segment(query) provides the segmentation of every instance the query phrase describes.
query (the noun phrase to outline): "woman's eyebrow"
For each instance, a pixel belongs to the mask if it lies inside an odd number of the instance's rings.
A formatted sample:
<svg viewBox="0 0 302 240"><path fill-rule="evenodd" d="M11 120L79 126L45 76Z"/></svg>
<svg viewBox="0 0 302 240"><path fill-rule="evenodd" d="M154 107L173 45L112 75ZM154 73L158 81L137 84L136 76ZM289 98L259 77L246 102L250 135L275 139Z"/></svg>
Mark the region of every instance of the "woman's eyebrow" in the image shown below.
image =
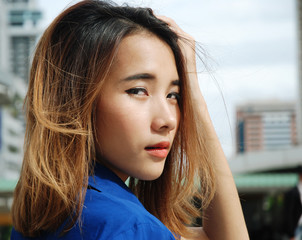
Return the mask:
<svg viewBox="0 0 302 240"><path fill-rule="evenodd" d="M124 81L139 80L141 79L146 80L154 80L155 78L156 77L152 74L146 73L138 73L140 74L135 74L127 77L127 78L121 80Z"/></svg>
<svg viewBox="0 0 302 240"><path fill-rule="evenodd" d="M138 73L140 74L135 74L127 77L121 80L121 81L125 81L140 80L152 80L156 79L155 75L148 73ZM180 84L180 80L176 79L171 81L171 85L174 85L179 86Z"/></svg>
<svg viewBox="0 0 302 240"><path fill-rule="evenodd" d="M180 84L180 80L173 80L171 83L171 85L174 85L179 86Z"/></svg>

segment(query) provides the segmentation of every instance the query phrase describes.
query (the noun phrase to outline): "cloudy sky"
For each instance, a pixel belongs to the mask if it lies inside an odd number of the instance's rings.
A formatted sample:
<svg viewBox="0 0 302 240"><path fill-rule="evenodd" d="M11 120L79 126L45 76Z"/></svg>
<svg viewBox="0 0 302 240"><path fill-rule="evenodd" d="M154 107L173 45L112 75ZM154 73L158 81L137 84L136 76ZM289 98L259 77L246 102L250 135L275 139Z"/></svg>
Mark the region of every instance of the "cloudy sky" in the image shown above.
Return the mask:
<svg viewBox="0 0 302 240"><path fill-rule="evenodd" d="M251 101L265 100L286 101L296 101L297 95L297 81L298 77L297 64L297 45L296 0L288 0L190 0L186 1L180 0L135 0L125 1L117 0L117 4L125 2L135 6L147 6L153 8L156 14L166 15L174 19L181 27L195 38L206 52L208 57L204 59L211 71L204 72L202 68L199 78L200 85L207 101L214 124L226 153L230 157L234 154L235 146L235 113L236 105ZM78 0L54 0L50 1L44 0L37 0L43 12L44 17L41 27L47 26L55 16L68 6Z"/></svg>

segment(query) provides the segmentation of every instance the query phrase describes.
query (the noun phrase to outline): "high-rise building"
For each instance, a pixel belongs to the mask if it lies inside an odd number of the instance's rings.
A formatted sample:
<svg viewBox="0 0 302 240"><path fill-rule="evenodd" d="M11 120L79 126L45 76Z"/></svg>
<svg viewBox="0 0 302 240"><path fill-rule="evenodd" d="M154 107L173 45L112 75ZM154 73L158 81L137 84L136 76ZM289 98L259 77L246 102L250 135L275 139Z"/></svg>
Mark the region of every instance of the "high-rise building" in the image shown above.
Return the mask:
<svg viewBox="0 0 302 240"><path fill-rule="evenodd" d="M18 178L18 169L21 165L23 152L22 151L24 132L24 122L22 112L22 104L25 94L28 81L30 64L35 45L41 33L38 23L42 16L41 12L37 7L37 0L0 0L0 178Z"/></svg>
<svg viewBox="0 0 302 240"><path fill-rule="evenodd" d="M36 42L40 32L37 22L41 19L41 12L37 8L36 0L0 0L0 68L5 71L7 71L16 75L27 82L28 78L30 59Z"/></svg>
<svg viewBox="0 0 302 240"><path fill-rule="evenodd" d="M237 129L236 137L237 143L237 153L268 150L283 149L289 148L297 144L296 114L296 107L294 103L286 102L280 102L256 102L243 104L237 107Z"/></svg>

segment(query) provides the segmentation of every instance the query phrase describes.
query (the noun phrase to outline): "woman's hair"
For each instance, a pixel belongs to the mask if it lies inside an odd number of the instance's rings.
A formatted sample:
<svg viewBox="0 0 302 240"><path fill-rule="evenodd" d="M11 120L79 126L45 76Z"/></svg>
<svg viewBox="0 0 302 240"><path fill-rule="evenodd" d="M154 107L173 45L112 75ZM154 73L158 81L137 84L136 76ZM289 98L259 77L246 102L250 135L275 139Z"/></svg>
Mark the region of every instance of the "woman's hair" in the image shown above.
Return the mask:
<svg viewBox="0 0 302 240"><path fill-rule="evenodd" d="M72 6L59 15L47 29L38 43L31 70L28 92L25 101L26 121L26 129L24 157L20 178L15 190L12 211L13 223L16 230L27 236L39 236L46 232L55 231L65 222L65 232L80 218L88 182L88 176L92 174L96 156L95 123L96 100L118 50L118 46L126 36L143 32L147 32L153 34L168 44L173 51L180 80L181 98L179 102L181 114L180 124L171 151L168 155L163 173L159 178L153 181L130 180L130 187L147 209L158 218L175 234L184 235L188 234L186 226L192 223L193 218L200 214L200 210L194 207L193 196L201 200L203 206L207 206L214 193L214 176L205 145L207 129L203 129L203 122L195 112L190 94L184 58L178 45L179 37L165 23L154 16L151 9L117 6L112 3L94 0L86 0Z"/></svg>

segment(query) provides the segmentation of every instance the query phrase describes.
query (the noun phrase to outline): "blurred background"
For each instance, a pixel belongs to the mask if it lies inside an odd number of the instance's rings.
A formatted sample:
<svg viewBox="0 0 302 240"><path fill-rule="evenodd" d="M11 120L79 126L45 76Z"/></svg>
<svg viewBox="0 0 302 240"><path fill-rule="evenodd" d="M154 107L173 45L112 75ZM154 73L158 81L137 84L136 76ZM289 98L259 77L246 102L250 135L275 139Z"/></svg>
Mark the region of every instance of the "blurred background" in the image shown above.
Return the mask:
<svg viewBox="0 0 302 240"><path fill-rule="evenodd" d="M211 116L235 177L251 239L264 240L290 239L286 228L291 215L287 202L288 191L298 185L302 162L302 114L301 43L302 15L301 0L224 0L164 0L160 1L150 0L140 0L125 1L117 0L118 4L126 3L133 6L151 7L156 14L171 17L198 42L202 60L198 60L199 78L200 86L207 101ZM37 41L47 26L62 10L79 1L61 0L0 0L0 240L9 238L11 226L10 208L12 203L12 196L20 171L23 151L22 147L25 128L22 106L27 87L30 64Z"/></svg>

